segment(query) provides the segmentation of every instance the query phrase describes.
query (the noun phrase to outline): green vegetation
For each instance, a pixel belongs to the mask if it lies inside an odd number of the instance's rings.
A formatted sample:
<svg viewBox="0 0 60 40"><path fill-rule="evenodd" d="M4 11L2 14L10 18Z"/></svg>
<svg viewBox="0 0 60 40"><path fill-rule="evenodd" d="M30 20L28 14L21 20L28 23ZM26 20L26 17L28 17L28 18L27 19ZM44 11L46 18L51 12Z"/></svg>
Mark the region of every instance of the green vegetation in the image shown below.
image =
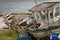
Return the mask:
<svg viewBox="0 0 60 40"><path fill-rule="evenodd" d="M1 33L0 34L0 40L17 40L17 35L16 31L15 31L11 29L8 29L6 30Z"/></svg>

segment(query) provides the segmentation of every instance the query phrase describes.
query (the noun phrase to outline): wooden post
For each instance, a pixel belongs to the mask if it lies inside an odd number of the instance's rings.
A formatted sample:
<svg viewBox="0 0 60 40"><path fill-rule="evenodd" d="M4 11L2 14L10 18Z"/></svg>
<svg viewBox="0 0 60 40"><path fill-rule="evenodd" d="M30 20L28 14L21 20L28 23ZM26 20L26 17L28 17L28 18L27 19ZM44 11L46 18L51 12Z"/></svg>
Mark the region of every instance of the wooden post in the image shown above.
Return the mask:
<svg viewBox="0 0 60 40"><path fill-rule="evenodd" d="M58 8L59 11L58 11L60 15L60 4L59 6L59 10Z"/></svg>
<svg viewBox="0 0 60 40"><path fill-rule="evenodd" d="M48 26L50 23L50 10L47 10L47 16Z"/></svg>
<svg viewBox="0 0 60 40"><path fill-rule="evenodd" d="M47 9L45 15L47 21L47 14L46 16L47 13Z"/></svg>
<svg viewBox="0 0 60 40"><path fill-rule="evenodd" d="M45 15L46 20L47 20L47 16L46 13L47 15L47 10L44 11L46 12L41 11L41 13Z"/></svg>
<svg viewBox="0 0 60 40"><path fill-rule="evenodd" d="M41 23L43 23L42 16L42 14L40 10L40 15Z"/></svg>
<svg viewBox="0 0 60 40"><path fill-rule="evenodd" d="M37 19L35 11L34 13L35 19Z"/></svg>
<svg viewBox="0 0 60 40"><path fill-rule="evenodd" d="M40 20L41 18L40 23L41 23L40 27L37 28L40 29L44 24L42 18L42 14L40 10Z"/></svg>
<svg viewBox="0 0 60 40"><path fill-rule="evenodd" d="M36 20L37 20L41 19L39 22L42 22L42 18L40 17L42 16L41 12L35 12L35 14L34 15Z"/></svg>
<svg viewBox="0 0 60 40"><path fill-rule="evenodd" d="M56 8L54 6L53 11L53 20L55 18Z"/></svg>

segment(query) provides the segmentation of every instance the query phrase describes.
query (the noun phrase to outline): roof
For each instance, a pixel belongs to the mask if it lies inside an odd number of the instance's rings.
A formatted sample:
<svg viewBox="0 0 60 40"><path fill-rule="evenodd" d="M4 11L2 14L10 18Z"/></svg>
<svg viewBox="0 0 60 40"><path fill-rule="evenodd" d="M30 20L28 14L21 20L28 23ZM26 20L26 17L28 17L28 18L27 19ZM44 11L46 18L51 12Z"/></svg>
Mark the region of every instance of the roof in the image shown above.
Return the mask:
<svg viewBox="0 0 60 40"><path fill-rule="evenodd" d="M60 3L58 2L44 2L40 4L35 6L31 9L28 11L39 11L50 7L56 4L56 3Z"/></svg>

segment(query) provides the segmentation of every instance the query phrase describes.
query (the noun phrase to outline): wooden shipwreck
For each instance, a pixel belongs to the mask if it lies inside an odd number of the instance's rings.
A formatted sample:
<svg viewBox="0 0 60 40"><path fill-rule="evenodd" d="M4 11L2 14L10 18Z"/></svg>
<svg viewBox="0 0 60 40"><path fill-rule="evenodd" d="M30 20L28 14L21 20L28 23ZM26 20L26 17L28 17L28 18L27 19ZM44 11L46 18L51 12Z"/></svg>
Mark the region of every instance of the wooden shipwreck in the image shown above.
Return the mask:
<svg viewBox="0 0 60 40"><path fill-rule="evenodd" d="M42 24L38 27L38 31L36 33L35 31L37 30L31 31L30 29L31 35L32 33L35 37L43 37L52 33L53 32L57 32L58 34L59 30L58 32L58 28L60 28L59 24L60 26L60 2L42 2L44 3L39 3L41 4L37 5L28 11L32 12L34 17L35 17L36 21L36 22ZM39 32L39 30L40 30L40 31ZM38 36L36 36L36 35L37 35Z"/></svg>

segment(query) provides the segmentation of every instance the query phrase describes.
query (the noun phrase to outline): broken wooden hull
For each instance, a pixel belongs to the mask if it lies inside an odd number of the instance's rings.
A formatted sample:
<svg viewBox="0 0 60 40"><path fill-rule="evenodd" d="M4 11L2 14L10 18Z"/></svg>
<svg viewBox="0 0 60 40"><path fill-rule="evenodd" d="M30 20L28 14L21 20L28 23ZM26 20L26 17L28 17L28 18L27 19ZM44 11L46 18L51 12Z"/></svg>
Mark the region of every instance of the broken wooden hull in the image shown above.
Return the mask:
<svg viewBox="0 0 60 40"><path fill-rule="evenodd" d="M51 36L51 35L53 32L60 33L59 29L60 31L60 26L55 26L47 29L37 30L28 30L29 33L35 37L40 38L47 36Z"/></svg>

